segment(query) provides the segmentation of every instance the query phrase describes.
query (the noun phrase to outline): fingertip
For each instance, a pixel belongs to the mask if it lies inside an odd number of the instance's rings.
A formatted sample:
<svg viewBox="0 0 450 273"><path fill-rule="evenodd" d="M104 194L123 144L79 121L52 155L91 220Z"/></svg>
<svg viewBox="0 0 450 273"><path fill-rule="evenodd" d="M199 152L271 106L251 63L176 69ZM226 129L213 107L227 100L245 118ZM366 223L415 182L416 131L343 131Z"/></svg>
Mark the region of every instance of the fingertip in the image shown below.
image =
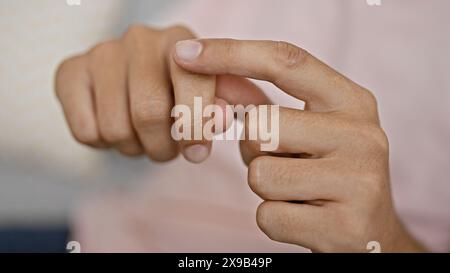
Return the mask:
<svg viewBox="0 0 450 273"><path fill-rule="evenodd" d="M204 162L209 156L210 154L210 149L207 145L201 144L196 144L185 147L184 146L183 153L185 159L192 163L197 164Z"/></svg>

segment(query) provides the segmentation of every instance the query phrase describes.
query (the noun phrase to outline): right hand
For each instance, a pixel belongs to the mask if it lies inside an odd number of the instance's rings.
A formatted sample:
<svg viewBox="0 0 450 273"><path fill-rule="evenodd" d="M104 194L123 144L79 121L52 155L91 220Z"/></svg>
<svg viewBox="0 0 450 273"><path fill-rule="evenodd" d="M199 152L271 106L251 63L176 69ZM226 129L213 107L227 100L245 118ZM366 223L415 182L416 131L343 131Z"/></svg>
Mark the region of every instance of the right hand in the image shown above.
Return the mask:
<svg viewBox="0 0 450 273"><path fill-rule="evenodd" d="M133 26L119 39L101 43L86 53L65 60L57 70L55 87L57 96L61 103L71 132L77 141L95 148L114 148L126 155L132 156L147 154L151 159L162 162L174 159L181 150L186 159L194 163L200 163L208 157L211 150L211 142L206 140L175 142L170 134L173 121L170 115L172 107L176 104L182 104L193 107L194 97L202 97L204 107L209 104L216 104L224 107L227 103L236 104L263 104L267 102L265 95L247 79L234 76L210 76L190 73L184 70L175 63L172 57L173 48L178 41L195 38L192 32L184 27L177 26L162 30L155 29L144 26Z"/></svg>

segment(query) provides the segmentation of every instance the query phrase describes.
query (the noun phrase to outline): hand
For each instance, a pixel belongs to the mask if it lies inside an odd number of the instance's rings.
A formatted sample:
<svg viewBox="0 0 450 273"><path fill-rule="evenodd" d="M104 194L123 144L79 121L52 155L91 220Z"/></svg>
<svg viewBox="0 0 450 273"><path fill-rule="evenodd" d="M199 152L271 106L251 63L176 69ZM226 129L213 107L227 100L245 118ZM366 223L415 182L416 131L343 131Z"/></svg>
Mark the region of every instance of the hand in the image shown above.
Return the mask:
<svg viewBox="0 0 450 273"><path fill-rule="evenodd" d="M172 48L177 41L195 37L191 31L184 27L177 26L162 30L141 26L133 26L119 39L99 44L86 53L66 60L60 66L56 75L56 93L62 105L68 124L75 139L84 144L97 148L114 148L126 155L133 156L146 154L155 161L167 161L177 156L180 150L189 161L198 163L206 159L210 153L211 143L207 140L175 142L170 134L173 121L170 114L174 104L183 104L192 107L195 96L202 97L203 105L216 104L223 107L228 103L235 103L237 99L243 104L253 103L258 104L266 101L266 97L249 81L240 77L226 76L218 77L194 74L183 70L175 63L170 55ZM231 92L234 90L243 90L243 93Z"/></svg>
<svg viewBox="0 0 450 273"><path fill-rule="evenodd" d="M257 213L257 222L262 231L274 240L299 245L320 252L366 252L366 246L371 241L379 241L384 252L403 251L421 251L421 247L408 235L396 215L391 198L389 176L389 153L388 140L379 123L376 100L370 92L341 75L300 48L285 42L259 41L240 41L224 39L179 42L174 58L179 65L192 72L213 75L235 75L269 81L289 94L306 102L305 111L280 107L280 144L277 150L269 154L259 152L259 141L242 141L241 150L244 160L249 163L248 182L253 191L265 200L259 207ZM200 48L196 55L186 59L182 53L182 46Z"/></svg>

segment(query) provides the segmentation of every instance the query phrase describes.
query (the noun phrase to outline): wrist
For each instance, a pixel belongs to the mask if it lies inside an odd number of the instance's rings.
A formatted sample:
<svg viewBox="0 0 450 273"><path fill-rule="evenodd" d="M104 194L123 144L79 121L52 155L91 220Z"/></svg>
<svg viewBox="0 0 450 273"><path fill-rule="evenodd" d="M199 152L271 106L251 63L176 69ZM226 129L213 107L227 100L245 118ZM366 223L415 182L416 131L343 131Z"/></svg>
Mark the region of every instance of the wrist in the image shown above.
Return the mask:
<svg viewBox="0 0 450 273"><path fill-rule="evenodd" d="M419 243L407 230L399 220L397 220L396 228L394 232L392 232L391 241L388 248L384 250L384 252L399 253L410 253L427 252L426 248Z"/></svg>

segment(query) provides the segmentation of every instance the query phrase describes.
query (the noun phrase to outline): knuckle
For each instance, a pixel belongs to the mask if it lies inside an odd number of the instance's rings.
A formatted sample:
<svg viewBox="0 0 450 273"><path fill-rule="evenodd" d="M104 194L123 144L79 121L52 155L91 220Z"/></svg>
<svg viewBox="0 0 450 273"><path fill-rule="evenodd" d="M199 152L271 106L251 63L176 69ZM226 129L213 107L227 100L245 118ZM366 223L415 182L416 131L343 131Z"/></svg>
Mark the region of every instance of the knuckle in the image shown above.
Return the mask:
<svg viewBox="0 0 450 273"><path fill-rule="evenodd" d="M112 41L102 42L91 49L88 54L89 58L90 64L100 64L100 65L105 63L105 61L110 61L112 60L120 54L120 44L118 41L114 40Z"/></svg>
<svg viewBox="0 0 450 273"><path fill-rule="evenodd" d="M373 119L378 120L378 102L376 97L373 93L368 90L363 88L361 93L360 91L360 98L361 108L363 108L366 113L372 114L368 117L373 120Z"/></svg>
<svg viewBox="0 0 450 273"><path fill-rule="evenodd" d="M348 132L346 134L351 137L346 141L353 147L358 147L357 151L368 151L370 155L382 155L384 156L389 154L389 143L388 138L385 132L379 125L371 123L364 121L347 121L349 120L341 122L343 130Z"/></svg>
<svg viewBox="0 0 450 273"><path fill-rule="evenodd" d="M169 120L170 114L167 107L165 107L166 103L158 103L158 101L153 100L150 102L142 103L135 105L132 111L132 119L134 124L136 128L144 128L160 124Z"/></svg>
<svg viewBox="0 0 450 273"><path fill-rule="evenodd" d="M194 36L193 31L189 28L187 26L180 24L175 25L171 26L164 30L164 34L168 36L172 36L181 37L181 40L183 36L184 37L188 38Z"/></svg>
<svg viewBox="0 0 450 273"><path fill-rule="evenodd" d="M128 28L124 35L122 39L126 47L132 51L128 52L132 55L138 53L145 53L151 48L155 47L155 44L158 43L162 31L142 25L136 24L138 25L133 25Z"/></svg>
<svg viewBox="0 0 450 273"><path fill-rule="evenodd" d="M60 99L62 89L60 87L63 82L65 82L68 77L72 77L74 74L78 74L79 67L80 67L79 63L83 60L83 56L76 56L64 60L59 64L56 70L55 74L55 78L54 87L55 93L58 99Z"/></svg>
<svg viewBox="0 0 450 273"><path fill-rule="evenodd" d="M165 54L167 54L175 49L175 46L176 42L183 40L191 39L195 37L194 33L191 29L186 26L180 24L178 25L174 25L169 27L165 29L161 32L161 37L160 41L159 46L164 49Z"/></svg>
<svg viewBox="0 0 450 273"><path fill-rule="evenodd" d="M306 59L307 53L306 51L299 47L290 43L283 41L277 41L273 43L275 55L274 55L276 63L279 65L281 69L294 69L298 67Z"/></svg>
<svg viewBox="0 0 450 273"><path fill-rule="evenodd" d="M57 69L56 71L56 75L59 76L74 69L74 68L78 62L79 62L80 58L79 56L75 56L64 60L59 64Z"/></svg>
<svg viewBox="0 0 450 273"><path fill-rule="evenodd" d="M364 139L364 143L367 149L371 150L372 151L377 153L375 154L382 154L384 155L389 153L389 142L386 134L383 130L383 129L376 125L372 125L367 127L363 130L361 130L361 138Z"/></svg>
<svg viewBox="0 0 450 273"><path fill-rule="evenodd" d="M65 77L72 75L81 68L84 63L85 59L85 55L76 55L78 56L71 57L64 60L59 64L56 70L56 79L65 79Z"/></svg>
<svg viewBox="0 0 450 273"><path fill-rule="evenodd" d="M147 35L156 33L157 31L154 29L141 24L133 24L135 25L131 25L127 30L124 35L124 38L128 40L128 39L133 40L138 39L143 36L147 36Z"/></svg>
<svg viewBox="0 0 450 273"><path fill-rule="evenodd" d="M100 132L103 139L108 143L119 143L124 142L133 138L133 134L131 130L112 127L110 126L104 126L106 127L101 127Z"/></svg>
<svg viewBox="0 0 450 273"><path fill-rule="evenodd" d="M389 152L389 141L387 136L383 129L379 128L377 128L372 135L374 140L375 141L373 141L377 148L384 154L388 154Z"/></svg>
<svg viewBox="0 0 450 273"><path fill-rule="evenodd" d="M135 52L140 53L149 51L149 47L152 47L160 40L156 39L161 31L142 25L137 24L129 27L123 36L122 40L124 41L125 46L131 50L131 52Z"/></svg>

